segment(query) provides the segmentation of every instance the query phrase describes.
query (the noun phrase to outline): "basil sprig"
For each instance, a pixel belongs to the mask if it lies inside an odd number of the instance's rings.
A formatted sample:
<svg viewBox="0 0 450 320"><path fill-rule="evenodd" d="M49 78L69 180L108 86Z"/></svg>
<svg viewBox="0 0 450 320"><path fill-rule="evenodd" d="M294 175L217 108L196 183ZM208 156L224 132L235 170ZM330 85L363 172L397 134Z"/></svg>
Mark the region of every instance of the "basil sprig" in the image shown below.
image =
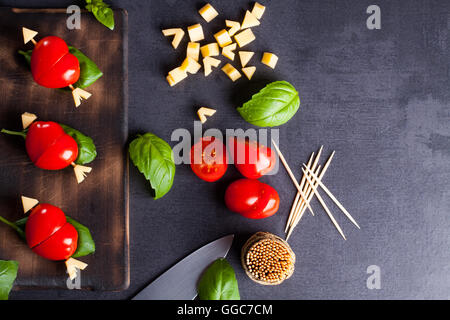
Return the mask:
<svg viewBox="0 0 450 320"><path fill-rule="evenodd" d="M114 30L114 13L112 9L106 4L101 0L86 0L86 9L90 12L92 12L96 19L111 30Z"/></svg>
<svg viewBox="0 0 450 320"><path fill-rule="evenodd" d="M75 252L72 256L74 258L86 256L95 252L95 243L90 232L88 228L70 217L66 216L67 222L71 224L76 229L78 233L78 237L77 248ZM28 217L23 218L14 222L9 222L4 218L0 216L0 221L4 222L15 229L23 240L26 240L25 235L25 228L28 218Z"/></svg>
<svg viewBox="0 0 450 320"><path fill-rule="evenodd" d="M146 133L143 135L139 135L130 143L129 150L130 158L134 164L150 183L155 195L154 200L158 199L164 196L171 188L173 184L175 173L175 165L172 150L168 143L151 133Z"/></svg>
<svg viewBox="0 0 450 320"><path fill-rule="evenodd" d="M13 286L15 280L17 276L18 266L18 261L12 261L0 260L0 300L8 300L9 294Z"/></svg>
<svg viewBox="0 0 450 320"><path fill-rule="evenodd" d="M240 300L240 296L237 282L234 270L231 266L225 259L222 258L217 260L206 269L199 282L198 287L198 295L201 300Z"/></svg>
<svg viewBox="0 0 450 320"><path fill-rule="evenodd" d="M253 98L237 109L243 119L251 124L262 127L270 127L279 126L285 123L293 117L298 110L300 105L300 101L298 93L292 85L286 81L276 81L269 84L259 92L251 97Z"/></svg>
<svg viewBox="0 0 450 320"><path fill-rule="evenodd" d="M74 85L75 87L80 88L87 88L100 78L103 74L96 64L79 50L76 48L68 45L69 52L75 56L78 60L80 65L80 76L78 80ZM31 61L32 50L23 51L22 49L17 52L24 57L29 65Z"/></svg>
<svg viewBox="0 0 450 320"><path fill-rule="evenodd" d="M96 158L97 154L96 147L92 139L79 131L72 128L66 125L60 124L66 134L70 135L76 142L78 147L78 156L74 163L81 165L87 164L91 162ZM25 140L28 130L26 129L22 131L14 131L3 129L0 132L8 134L22 136Z"/></svg>

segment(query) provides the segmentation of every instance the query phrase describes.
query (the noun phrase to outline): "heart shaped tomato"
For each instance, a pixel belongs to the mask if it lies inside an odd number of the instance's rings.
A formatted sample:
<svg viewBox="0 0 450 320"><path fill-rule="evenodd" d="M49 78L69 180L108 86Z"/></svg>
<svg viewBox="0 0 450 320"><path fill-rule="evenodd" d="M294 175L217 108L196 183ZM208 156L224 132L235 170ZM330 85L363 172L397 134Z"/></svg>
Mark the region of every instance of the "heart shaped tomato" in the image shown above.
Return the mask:
<svg viewBox="0 0 450 320"><path fill-rule="evenodd" d="M31 70L34 80L40 85L49 88L64 88L78 81L80 74L80 67L78 59L74 55L70 53L67 45L63 39L55 36L49 36L40 40L36 45L32 53L30 62L31 66Z"/></svg>
<svg viewBox="0 0 450 320"><path fill-rule="evenodd" d="M275 153L270 148L258 143L255 141L250 141L243 138L230 137L228 141L231 147L233 152L231 152L235 166L244 177L251 179L257 179L271 171L275 167L276 161Z"/></svg>
<svg viewBox="0 0 450 320"><path fill-rule="evenodd" d="M68 166L78 158L78 146L75 140L64 132L63 128L57 122L51 122L35 121L29 128L27 134L25 143L27 152L29 157L34 164L40 168L50 170L57 170L62 169Z"/></svg>
<svg viewBox="0 0 450 320"><path fill-rule="evenodd" d="M272 187L255 179L242 179L235 181L229 185L225 193L225 203L229 210L236 212L245 217L253 219L259 219L271 216L278 211L280 200L277 191Z"/></svg>
<svg viewBox="0 0 450 320"><path fill-rule="evenodd" d="M78 235L77 231L71 224L67 222L64 212L60 209L52 205L43 203L36 206L31 212L26 224L25 230L25 234L28 246L37 254L49 260L65 260L72 256L77 247Z"/></svg>

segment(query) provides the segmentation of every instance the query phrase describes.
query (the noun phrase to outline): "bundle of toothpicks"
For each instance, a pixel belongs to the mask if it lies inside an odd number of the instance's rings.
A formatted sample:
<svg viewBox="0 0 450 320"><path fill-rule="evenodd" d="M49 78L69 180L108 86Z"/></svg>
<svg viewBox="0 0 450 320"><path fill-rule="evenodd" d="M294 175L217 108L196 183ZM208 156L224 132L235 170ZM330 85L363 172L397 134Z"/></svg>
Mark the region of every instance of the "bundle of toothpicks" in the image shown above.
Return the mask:
<svg viewBox="0 0 450 320"><path fill-rule="evenodd" d="M310 206L310 202L315 195L317 199L342 237L346 240L344 233L320 194L318 188L322 189L352 223L359 229L361 229L357 222L324 184L322 180L334 156L335 152L333 151L323 166L319 164L320 157L324 146L321 146L317 153L318 154L312 153L307 164L303 164L302 170L303 175L299 183L298 182L284 157L276 143L272 139L272 142L278 154L280 159L297 189L297 193L292 206L287 222L285 230L286 234L286 240L288 240L294 229L298 224L307 209L308 209L314 217L314 212Z"/></svg>

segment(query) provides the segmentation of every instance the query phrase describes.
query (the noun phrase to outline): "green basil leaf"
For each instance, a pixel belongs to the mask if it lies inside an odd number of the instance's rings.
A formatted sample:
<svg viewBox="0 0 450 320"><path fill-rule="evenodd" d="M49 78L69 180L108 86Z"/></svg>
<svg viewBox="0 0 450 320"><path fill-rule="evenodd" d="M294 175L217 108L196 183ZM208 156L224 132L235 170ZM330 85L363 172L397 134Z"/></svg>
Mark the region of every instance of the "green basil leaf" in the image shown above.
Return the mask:
<svg viewBox="0 0 450 320"><path fill-rule="evenodd" d="M95 243L88 228L70 217L66 216L67 222L73 225L76 230L77 230L78 234L78 239L77 248L75 252L72 256L74 258L86 256L95 252ZM28 217L25 217L21 219L14 222L17 227L24 232L18 234L24 239L22 240L26 240L24 235L26 223L27 223Z"/></svg>
<svg viewBox="0 0 450 320"><path fill-rule="evenodd" d="M106 4L99 0L95 1L90 1L86 0L87 6L86 4L86 9L91 12L92 12L96 19L101 23L107 27L112 30L114 30L115 23L114 22L114 13L112 9Z"/></svg>
<svg viewBox="0 0 450 320"><path fill-rule="evenodd" d="M75 252L71 257L76 258L86 256L91 254L95 252L96 246L95 248L95 243L88 228L71 218L66 215L67 222L74 226L78 233L78 239L77 248Z"/></svg>
<svg viewBox="0 0 450 320"><path fill-rule="evenodd" d="M70 53L74 55L78 59L80 66L80 76L78 80L74 85L75 87L82 88L87 88L100 78L103 74L96 64L79 50L71 46L68 46ZM23 51L19 49L18 53L24 57L28 64L30 64L32 52L32 50ZM65 89L69 91L69 88Z"/></svg>
<svg viewBox="0 0 450 320"><path fill-rule="evenodd" d="M198 295L201 300L240 300L240 296L237 282L234 270L231 266L225 259L222 258L217 260L210 266L206 270L199 281L198 288Z"/></svg>
<svg viewBox="0 0 450 320"><path fill-rule="evenodd" d="M96 147L92 139L78 131L66 125L60 124L66 134L70 135L77 142L78 148L78 156L75 162L77 164L83 165L91 162L97 157Z"/></svg>
<svg viewBox="0 0 450 320"><path fill-rule="evenodd" d="M150 132L143 135L140 135L130 143L129 150L130 158L134 164L150 183L155 193L155 199L158 199L164 196L171 188L173 184L175 173L175 165L172 150L168 143Z"/></svg>
<svg viewBox="0 0 450 320"><path fill-rule="evenodd" d="M79 50L76 47L68 46L70 53L74 55L78 59L80 66L80 76L77 82L72 86L79 88L87 88L99 79L103 74L96 64Z"/></svg>
<svg viewBox="0 0 450 320"><path fill-rule="evenodd" d="M259 92L257 94L253 95L251 100L247 102L241 107L237 108L238 111L244 119L251 124L262 127L272 127L282 125L292 118L298 110L300 105L300 101L298 93L294 87L289 83L285 81L277 81L269 84Z"/></svg>
<svg viewBox="0 0 450 320"><path fill-rule="evenodd" d="M0 260L0 300L8 300L9 294L13 286L15 280L17 276L18 266L18 261L10 261Z"/></svg>

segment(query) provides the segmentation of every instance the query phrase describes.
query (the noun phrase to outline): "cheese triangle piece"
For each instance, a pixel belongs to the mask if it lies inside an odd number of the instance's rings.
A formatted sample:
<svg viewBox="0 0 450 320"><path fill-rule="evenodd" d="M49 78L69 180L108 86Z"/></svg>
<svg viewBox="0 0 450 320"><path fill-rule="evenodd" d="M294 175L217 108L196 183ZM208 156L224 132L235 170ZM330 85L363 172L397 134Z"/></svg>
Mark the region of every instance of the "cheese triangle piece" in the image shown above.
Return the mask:
<svg viewBox="0 0 450 320"><path fill-rule="evenodd" d="M23 128L24 129L28 128L31 124L31 123L37 119L37 117L36 115L31 113L26 112L21 115L21 116Z"/></svg>
<svg viewBox="0 0 450 320"><path fill-rule="evenodd" d="M24 27L22 28L24 41L25 44L29 42L30 41L32 41L34 37L39 33L37 31L31 30L27 28Z"/></svg>
<svg viewBox="0 0 450 320"><path fill-rule="evenodd" d="M239 31L241 27L239 22L234 21L230 20L225 20L226 26L230 28L228 31L230 37L234 35L238 31Z"/></svg>
<svg viewBox="0 0 450 320"><path fill-rule="evenodd" d="M256 67L254 66L250 66L248 67L242 68L242 71L249 80L251 80L251 79L253 75L256 70Z"/></svg>
<svg viewBox="0 0 450 320"><path fill-rule="evenodd" d="M211 116L215 114L217 110L205 107L202 107L198 109L197 113L200 119L202 124L206 122L207 120L206 116Z"/></svg>
<svg viewBox="0 0 450 320"><path fill-rule="evenodd" d="M241 27L242 30L245 29L260 25L260 23L258 19L249 11L247 10L243 21Z"/></svg>
<svg viewBox="0 0 450 320"><path fill-rule="evenodd" d="M74 280L76 277L77 273L77 269L82 270L87 269L85 268L89 265L81 261L77 260L73 258L68 258L65 263L66 265L67 271L71 280Z"/></svg>
<svg viewBox="0 0 450 320"><path fill-rule="evenodd" d="M245 67L252 57L253 57L254 53L255 52L247 51L239 51L239 54L242 67Z"/></svg>
<svg viewBox="0 0 450 320"><path fill-rule="evenodd" d="M23 207L24 213L26 213L38 204L39 202L37 199L25 197L26 196L21 196L22 203Z"/></svg>
<svg viewBox="0 0 450 320"><path fill-rule="evenodd" d="M222 50L222 55L230 59L230 60L234 60L235 54L233 51L236 50L237 44L235 43L229 45L224 47Z"/></svg>
<svg viewBox="0 0 450 320"><path fill-rule="evenodd" d="M174 49L178 49L177 48L184 36L185 32L180 28L170 28L172 29L168 29L162 30L163 35L167 37L168 36L174 36L172 43L172 47L173 45Z"/></svg>
<svg viewBox="0 0 450 320"><path fill-rule="evenodd" d="M212 67L217 67L220 65L221 61L215 58L208 56L204 58L203 61L205 76L208 76L212 71Z"/></svg>

